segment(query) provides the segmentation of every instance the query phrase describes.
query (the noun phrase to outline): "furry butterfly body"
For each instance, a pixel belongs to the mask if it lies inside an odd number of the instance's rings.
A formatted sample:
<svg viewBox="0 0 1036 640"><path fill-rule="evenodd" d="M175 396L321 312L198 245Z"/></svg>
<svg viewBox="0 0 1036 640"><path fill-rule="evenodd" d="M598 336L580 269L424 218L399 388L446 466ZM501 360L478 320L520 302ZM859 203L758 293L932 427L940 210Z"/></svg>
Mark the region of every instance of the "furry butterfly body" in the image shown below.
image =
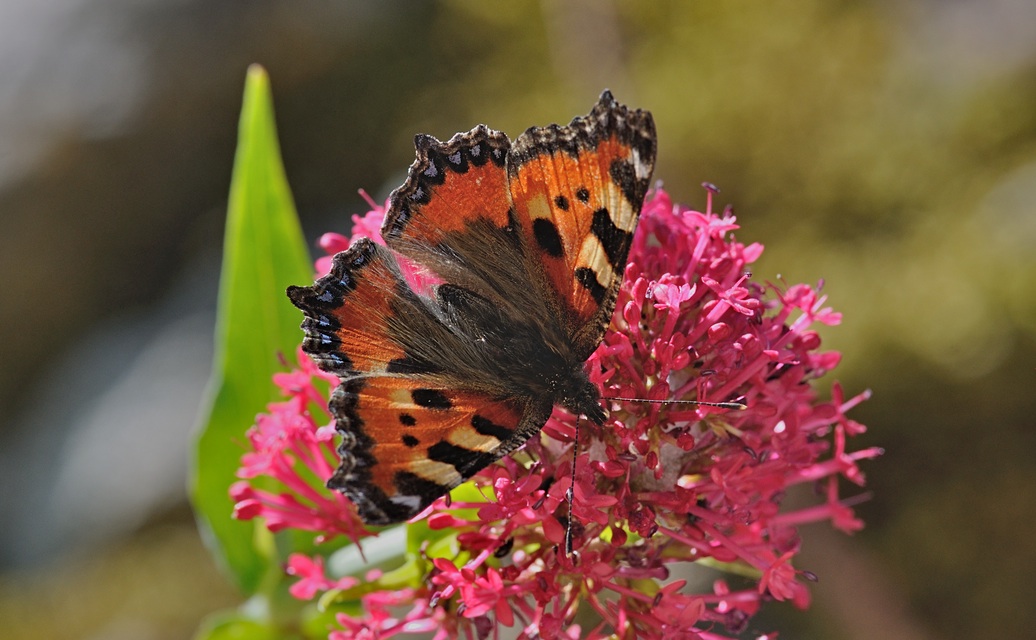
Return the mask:
<svg viewBox="0 0 1036 640"><path fill-rule="evenodd" d="M605 92L589 114L566 125L530 128L513 142L483 125L443 142L429 136L416 137L417 157L404 184L392 194L382 233L386 246L362 239L334 258L332 270L310 287L289 287L288 296L305 314L303 348L319 365L341 379L329 403L341 435L341 464L327 484L351 498L366 523L386 524L411 518L453 487L520 446L540 430L557 404L600 425L606 418L597 390L583 369L609 324L656 153L655 127L649 113L624 107ZM433 274L439 284L419 293L404 276L397 255Z"/></svg>

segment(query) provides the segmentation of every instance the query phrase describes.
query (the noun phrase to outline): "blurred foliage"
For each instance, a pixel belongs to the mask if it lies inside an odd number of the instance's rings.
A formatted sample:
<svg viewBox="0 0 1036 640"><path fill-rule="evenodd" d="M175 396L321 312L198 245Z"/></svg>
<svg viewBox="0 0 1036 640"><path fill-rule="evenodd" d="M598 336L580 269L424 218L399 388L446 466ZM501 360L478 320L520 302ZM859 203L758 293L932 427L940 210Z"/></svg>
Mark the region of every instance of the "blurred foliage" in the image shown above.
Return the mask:
<svg viewBox="0 0 1036 640"><path fill-rule="evenodd" d="M839 374L850 393L871 386L876 394L853 415L871 428L861 444L881 444L889 454L867 467L873 500L860 508L869 526L848 545L841 559L802 568L818 571L817 608L806 614L777 610L754 622L755 631L786 627L790 637L866 638L842 612L863 611L891 637L1025 637L1036 621L1027 597L1036 561L1029 537L1036 520L1036 431L1033 427L1036 344L1036 58L975 70L991 41L954 40L955 32L938 31L936 3L736 1L723 3L551 1L523 3L448 0L422 3L343 3L339 14L306 18L302 5L264 5L246 19L226 8L210 24L223 49L187 46L173 37L156 40L156 78L169 78L147 111L151 131L168 131L170 173L219 186L216 158L228 162L234 140L226 130L245 63L264 62L275 80L285 163L308 233L349 228L349 214L362 210L356 188L383 197L402 181L418 131L445 137L481 122L510 133L583 113L605 85L623 102L654 111L661 153L656 174L678 200L702 206L704 179L719 185L744 226L739 238L768 247L754 274L759 280L825 281L831 304L846 314L844 324L824 332L826 344L846 355ZM112 218L168 255L182 254L219 225L219 190L199 191L184 179L152 179L145 199L132 162L117 162L85 191L128 189ZM77 273L69 314L81 324L104 313L89 300L128 301L162 277L153 264L119 276L117 290ZM166 208L150 230L132 225L144 203L161 202L165 192L183 215L174 224ZM844 586L842 567L863 567L886 599L868 599L861 579ZM60 342L75 337L74 328L48 316L40 331ZM173 33L192 33L197 21L166 22ZM77 212L92 201L70 191L68 209ZM914 635L895 622L899 612L914 622ZM65 175L57 170L49 192L60 193ZM104 628L98 622L80 626L83 636ZM197 3L192 18L202 21L210 10ZM13 203L32 200L28 186ZM191 88L172 101L173 86ZM80 603L102 595L79 591ZM82 266L95 266L86 247Z"/></svg>
<svg viewBox="0 0 1036 640"><path fill-rule="evenodd" d="M11 573L0 576L0 618L3 622L3 638L37 640L64 638L179 640L190 638L197 628L200 619L214 609L238 604L239 595L216 568L193 528L181 524L191 516L186 509L175 515L178 521L155 522L133 538L89 554L65 558L60 565L47 567L47 571Z"/></svg>

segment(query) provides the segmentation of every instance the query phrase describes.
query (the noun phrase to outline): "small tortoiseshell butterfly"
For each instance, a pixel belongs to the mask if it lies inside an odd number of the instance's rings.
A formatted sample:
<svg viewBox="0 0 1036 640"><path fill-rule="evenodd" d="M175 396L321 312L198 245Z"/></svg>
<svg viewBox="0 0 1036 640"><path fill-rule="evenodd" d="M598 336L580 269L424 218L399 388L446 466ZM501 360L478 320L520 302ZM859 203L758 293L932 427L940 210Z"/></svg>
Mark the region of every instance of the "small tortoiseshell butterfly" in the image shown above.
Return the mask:
<svg viewBox="0 0 1036 640"><path fill-rule="evenodd" d="M367 524L387 524L410 519L446 492L537 435L557 404L600 425L606 417L598 391L583 368L609 325L656 155L656 136L651 113L622 106L606 90L589 114L566 125L530 128L515 140L481 125L444 143L427 134L416 136L417 157L404 184L393 192L381 232L388 249L364 238L334 257L331 272L308 287L289 287L288 296L305 314L303 348L321 368L341 378L329 405L341 435L341 464L327 484L350 498ZM431 272L439 282L426 297L414 291L401 272L395 254Z"/></svg>

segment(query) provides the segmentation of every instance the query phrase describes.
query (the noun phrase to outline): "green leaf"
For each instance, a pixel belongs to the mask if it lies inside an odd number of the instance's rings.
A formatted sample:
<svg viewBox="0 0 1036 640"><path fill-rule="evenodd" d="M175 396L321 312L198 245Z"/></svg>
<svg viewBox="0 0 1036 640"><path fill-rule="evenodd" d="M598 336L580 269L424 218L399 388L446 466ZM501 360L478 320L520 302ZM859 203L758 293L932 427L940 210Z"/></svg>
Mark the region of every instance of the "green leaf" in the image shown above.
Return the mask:
<svg viewBox="0 0 1036 640"><path fill-rule="evenodd" d="M291 306L284 292L288 285L312 281L313 270L284 172L276 135L269 79L264 69L252 65L247 75L229 202L216 325L216 351L206 406L202 413L194 454L190 492L201 532L219 562L246 595L258 591L263 580L280 581L280 569L269 532L253 521L232 520L232 503L228 494L244 450L245 432L268 403L279 398L270 376L284 367L279 358L292 358L301 338L299 313Z"/></svg>

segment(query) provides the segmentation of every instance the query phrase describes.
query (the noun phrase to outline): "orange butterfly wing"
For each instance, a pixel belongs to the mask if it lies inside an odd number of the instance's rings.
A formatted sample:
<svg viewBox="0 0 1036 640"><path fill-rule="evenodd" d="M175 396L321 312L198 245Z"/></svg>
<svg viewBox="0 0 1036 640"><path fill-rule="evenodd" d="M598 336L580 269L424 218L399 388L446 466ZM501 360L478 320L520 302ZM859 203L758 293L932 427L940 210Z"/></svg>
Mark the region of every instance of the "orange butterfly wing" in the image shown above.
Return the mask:
<svg viewBox="0 0 1036 640"><path fill-rule="evenodd" d="M367 522L383 524L407 519L420 512L440 496L524 442L517 434L528 430L527 407L515 400L494 400L481 394L436 386L431 381L418 385L411 379L400 377L376 377L355 380L338 387L330 404L346 431L342 463L327 485L348 495Z"/></svg>
<svg viewBox="0 0 1036 640"><path fill-rule="evenodd" d="M551 287L564 302L572 341L578 354L585 360L597 347L610 319L641 209L654 166L656 151L654 123L649 113L619 106L606 90L589 115L574 119L569 125L529 129L515 141L508 158L509 188L528 246L535 247Z"/></svg>
<svg viewBox="0 0 1036 640"><path fill-rule="evenodd" d="M418 259L444 242L450 242L449 237L468 232L471 224L477 220L496 227L505 227L509 222L509 204L507 196L506 154L510 144L507 135L479 126L467 133L458 134L444 144L428 134L415 136L415 145L418 157L410 169L406 183L394 192L382 233L388 245L404 254Z"/></svg>

